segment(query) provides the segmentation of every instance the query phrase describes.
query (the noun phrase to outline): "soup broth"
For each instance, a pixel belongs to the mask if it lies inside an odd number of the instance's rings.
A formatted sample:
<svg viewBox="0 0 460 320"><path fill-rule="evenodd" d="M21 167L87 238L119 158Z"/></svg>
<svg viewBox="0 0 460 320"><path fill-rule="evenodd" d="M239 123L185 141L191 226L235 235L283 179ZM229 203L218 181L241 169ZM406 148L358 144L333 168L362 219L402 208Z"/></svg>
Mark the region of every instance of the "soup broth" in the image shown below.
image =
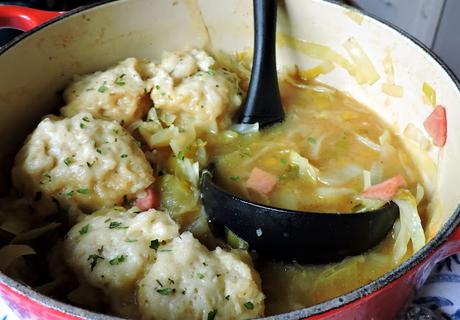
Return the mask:
<svg viewBox="0 0 460 320"><path fill-rule="evenodd" d="M282 84L282 100L287 115L284 122L260 131L239 135L228 141L228 133L222 133L221 140L227 139L228 143L214 144L209 149L217 168L216 175L217 182L227 190L243 198L268 205L296 210L327 213L342 212L355 212L363 209L360 196L365 188L366 170L370 176L371 184L376 184L396 175L404 176L409 190L415 195L420 177L398 137L369 109L343 93L317 82L305 82L298 78L290 78ZM267 314L275 314L317 304L353 290L377 278L397 266L401 260L395 259L393 255L396 235L394 229L383 242L369 252L358 256L348 258L341 262L324 265L307 265L273 262L260 258L258 267L267 299ZM255 166L278 177L278 182L270 194L261 194L247 188L245 182ZM316 168L317 181L299 175L299 167L289 162L292 151L308 159L310 164ZM425 210L425 201L419 204L419 213L423 218ZM413 253L410 245L404 256L408 257Z"/></svg>
<svg viewBox="0 0 460 320"><path fill-rule="evenodd" d="M230 192L242 197L267 205L295 210L315 212L353 212L361 210L361 202L358 197L366 187L366 173L371 184L375 185L396 175L402 175L408 183L408 188L415 192L417 182L419 178L413 167L399 140L383 122L372 112L351 98L329 87L316 83L305 84L298 79L282 85L283 105L286 111L286 118L284 122L263 130L236 136L227 143L213 145L211 151L212 159L217 165L216 181ZM277 177L277 183L273 190L267 194L252 190L245 184L253 168L259 168ZM312 172L301 173L303 160Z"/></svg>

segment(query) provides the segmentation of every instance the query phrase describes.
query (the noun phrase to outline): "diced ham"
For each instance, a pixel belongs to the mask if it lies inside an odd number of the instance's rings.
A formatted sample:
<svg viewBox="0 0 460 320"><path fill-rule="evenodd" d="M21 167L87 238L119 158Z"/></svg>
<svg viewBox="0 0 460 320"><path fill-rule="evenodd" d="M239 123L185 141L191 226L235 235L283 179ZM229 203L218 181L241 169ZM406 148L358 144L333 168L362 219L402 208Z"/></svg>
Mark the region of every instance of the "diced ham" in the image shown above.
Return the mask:
<svg viewBox="0 0 460 320"><path fill-rule="evenodd" d="M151 209L157 209L159 205L159 198L157 192L152 188L154 187L150 187L145 190L144 196L143 194L142 196L137 198L134 204L134 206L135 206L141 210L144 211Z"/></svg>
<svg viewBox="0 0 460 320"><path fill-rule="evenodd" d="M363 196L367 198L383 200L388 202L394 197L400 188L406 186L406 182L402 175L398 175L378 184L369 187L363 192Z"/></svg>
<svg viewBox="0 0 460 320"><path fill-rule="evenodd" d="M278 181L277 176L256 167L251 171L251 172L247 181L246 182L246 187L254 190L262 194L267 194L271 192L274 188Z"/></svg>
<svg viewBox="0 0 460 320"><path fill-rule="evenodd" d="M443 106L438 105L433 111L426 119L423 124L427 132L431 137L434 145L441 147L445 145L447 136L447 126L446 111Z"/></svg>

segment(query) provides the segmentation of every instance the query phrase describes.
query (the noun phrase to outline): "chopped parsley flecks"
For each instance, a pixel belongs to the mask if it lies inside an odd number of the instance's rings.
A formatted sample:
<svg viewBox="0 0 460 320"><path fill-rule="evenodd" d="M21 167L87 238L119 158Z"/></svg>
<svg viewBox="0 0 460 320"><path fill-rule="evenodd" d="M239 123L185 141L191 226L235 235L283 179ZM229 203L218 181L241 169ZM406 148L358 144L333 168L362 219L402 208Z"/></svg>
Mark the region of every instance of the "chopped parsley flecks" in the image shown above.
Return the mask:
<svg viewBox="0 0 460 320"><path fill-rule="evenodd" d="M215 309L211 311L210 311L207 316L207 320L214 320L217 313L217 310Z"/></svg>
<svg viewBox="0 0 460 320"><path fill-rule="evenodd" d="M174 280L173 280L169 278L168 279L169 283L171 284L175 284Z"/></svg>
<svg viewBox="0 0 460 320"><path fill-rule="evenodd" d="M313 137L308 137L307 139L308 143L312 144L316 144L317 142L315 138Z"/></svg>
<svg viewBox="0 0 460 320"><path fill-rule="evenodd" d="M117 85L122 86L126 84L126 83L123 79L125 76L125 74L120 75L114 82Z"/></svg>
<svg viewBox="0 0 460 320"><path fill-rule="evenodd" d="M129 228L127 226L123 226L122 223L123 222L114 221L109 223L109 229L125 229Z"/></svg>
<svg viewBox="0 0 460 320"><path fill-rule="evenodd" d="M69 157L68 157L64 159L64 162L66 166L68 166L73 163L73 159L72 159Z"/></svg>
<svg viewBox="0 0 460 320"><path fill-rule="evenodd" d="M240 152L240 157L242 158L251 157L251 154L249 152L243 151L244 152Z"/></svg>
<svg viewBox="0 0 460 320"><path fill-rule="evenodd" d="M119 157L123 158L127 158L129 156L127 154L123 154Z"/></svg>
<svg viewBox="0 0 460 320"><path fill-rule="evenodd" d="M85 116L85 117L82 118L82 120L86 122L90 122L89 118Z"/></svg>
<svg viewBox="0 0 460 320"><path fill-rule="evenodd" d="M184 151L179 151L177 155L178 159L183 160L184 160L185 156L183 152Z"/></svg>
<svg viewBox="0 0 460 320"><path fill-rule="evenodd" d="M65 194L65 195L70 198L73 196L74 191L72 190L68 192Z"/></svg>
<svg viewBox="0 0 460 320"><path fill-rule="evenodd" d="M106 81L104 81L102 85L99 87L97 91L101 93L104 93L107 89L106 85Z"/></svg>
<svg viewBox="0 0 460 320"><path fill-rule="evenodd" d="M285 159L280 159L280 163L283 165L286 165L287 164L287 160Z"/></svg>
<svg viewBox="0 0 460 320"><path fill-rule="evenodd" d="M156 240L151 240L150 244L150 248L155 250L156 251L157 251L160 245L160 243L158 239L154 239Z"/></svg>
<svg viewBox="0 0 460 320"><path fill-rule="evenodd" d="M230 299L230 295L226 295L225 298L227 301Z"/></svg>
<svg viewBox="0 0 460 320"><path fill-rule="evenodd" d="M158 85L156 85L155 88L156 90L160 90L160 86Z"/></svg>
<svg viewBox="0 0 460 320"><path fill-rule="evenodd" d="M83 129L87 127L86 124L82 123L80 123L80 128Z"/></svg>
<svg viewBox="0 0 460 320"><path fill-rule="evenodd" d="M240 176L232 176L229 178L233 181L240 181Z"/></svg>
<svg viewBox="0 0 460 320"><path fill-rule="evenodd" d="M172 294L175 290L171 288L160 288L155 291L162 295L168 295Z"/></svg>
<svg viewBox="0 0 460 320"><path fill-rule="evenodd" d="M84 226L79 230L79 234L82 235L86 234L89 230L89 224L88 224Z"/></svg>
<svg viewBox="0 0 460 320"><path fill-rule="evenodd" d="M254 304L252 302L248 301L249 302L244 303L244 307L249 310L253 310L254 308Z"/></svg>
<svg viewBox="0 0 460 320"><path fill-rule="evenodd" d="M118 265L126 261L127 256L123 255L120 255L110 260L109 263L111 265Z"/></svg>
<svg viewBox="0 0 460 320"><path fill-rule="evenodd" d="M86 188L79 188L78 190L77 188L77 193L86 195L90 194L90 190Z"/></svg>
<svg viewBox="0 0 460 320"><path fill-rule="evenodd" d="M96 254L93 254L89 255L87 260L90 261L91 272L94 269L98 262L98 260L104 260L104 257L101 256Z"/></svg>
<svg viewBox="0 0 460 320"><path fill-rule="evenodd" d="M87 162L86 163L89 168L90 168L94 165L95 161L91 162L93 163Z"/></svg>
<svg viewBox="0 0 460 320"><path fill-rule="evenodd" d="M96 152L98 152L99 154L103 154L102 153L101 149L97 148L96 147Z"/></svg>
<svg viewBox="0 0 460 320"><path fill-rule="evenodd" d="M200 279L204 279L205 275L202 273L197 273L197 277Z"/></svg>
<svg viewBox="0 0 460 320"><path fill-rule="evenodd" d="M136 242L139 240L133 239L126 239L125 242L130 243Z"/></svg>

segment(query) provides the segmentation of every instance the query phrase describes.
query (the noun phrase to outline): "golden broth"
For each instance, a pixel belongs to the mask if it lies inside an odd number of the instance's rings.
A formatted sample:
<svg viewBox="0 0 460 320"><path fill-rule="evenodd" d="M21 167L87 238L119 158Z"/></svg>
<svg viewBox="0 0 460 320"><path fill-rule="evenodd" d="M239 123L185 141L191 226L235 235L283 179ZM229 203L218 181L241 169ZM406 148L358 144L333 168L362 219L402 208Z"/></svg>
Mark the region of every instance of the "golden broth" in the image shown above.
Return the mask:
<svg viewBox="0 0 460 320"><path fill-rule="evenodd" d="M208 150L211 154L211 161L217 164L217 182L229 191L247 199L274 206L307 211L328 212L353 212L360 203L356 196L363 192L363 170L372 172L372 185L399 174L404 177L412 194L416 194L416 186L420 176L398 138L385 123L367 108L341 92L318 83L305 84L297 80L282 83L282 97L286 115L285 121L259 132L232 137L225 132L212 142ZM323 265L303 265L272 262L259 259L256 266L262 277L263 290L267 297L266 304L266 315L275 314L313 305L346 293L368 283L389 271L412 254L411 244L401 261L394 259L393 252L395 233L394 229L383 242L366 254L348 258L338 263ZM277 176L279 180L274 190L266 196L247 189L245 183L253 167L258 167ZM295 174L290 174L288 155L291 149L307 158L318 170L318 180L316 184L306 181ZM423 226L426 202L422 201L418 207Z"/></svg>
<svg viewBox="0 0 460 320"><path fill-rule="evenodd" d="M211 160L217 164L217 182L231 192L244 198L268 205L296 210L320 212L352 212L359 208L360 200L355 197L364 191L364 170L369 171L373 185L399 174L407 181L409 190L414 191L419 177L415 171L406 169L413 167L407 154L396 152L404 149L399 140L375 114L351 98L331 88L317 84L310 85L285 83L282 90L283 104L286 110L286 119L283 123L275 125L260 132L238 135L227 143L213 144L211 151ZM255 166L278 177L278 182L273 191L266 195L248 189L245 184L251 171ZM290 163L289 155L293 150L307 159L317 170L317 182L300 177L297 166ZM381 144L379 140L387 140Z"/></svg>

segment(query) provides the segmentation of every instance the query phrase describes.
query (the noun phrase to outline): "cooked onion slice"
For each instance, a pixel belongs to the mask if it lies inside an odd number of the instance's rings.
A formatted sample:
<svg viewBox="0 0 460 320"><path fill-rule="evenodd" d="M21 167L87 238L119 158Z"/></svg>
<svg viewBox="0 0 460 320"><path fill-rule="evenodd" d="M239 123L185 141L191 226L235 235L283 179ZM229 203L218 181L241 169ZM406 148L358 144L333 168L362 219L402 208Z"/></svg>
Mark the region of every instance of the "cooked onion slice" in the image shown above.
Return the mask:
<svg viewBox="0 0 460 320"><path fill-rule="evenodd" d="M393 251L395 261L400 261L405 255L407 251L407 246L410 240L412 243L413 253L414 253L421 249L424 245L426 240L420 218L418 214L416 200L408 190L400 190L393 200L398 206L400 211L400 226L398 231L397 229L396 239Z"/></svg>
<svg viewBox="0 0 460 320"><path fill-rule="evenodd" d="M10 265L18 258L22 256L34 254L36 254L36 252L31 247L27 245L14 244L10 244L5 246L0 249L0 271L5 272Z"/></svg>
<svg viewBox="0 0 460 320"><path fill-rule="evenodd" d="M380 77L368 56L362 48L358 43L355 38L351 37L344 44L345 49L347 50L353 61L355 65L354 71L355 71L356 78L359 84L363 84L365 83L370 84L374 83L380 79Z"/></svg>

